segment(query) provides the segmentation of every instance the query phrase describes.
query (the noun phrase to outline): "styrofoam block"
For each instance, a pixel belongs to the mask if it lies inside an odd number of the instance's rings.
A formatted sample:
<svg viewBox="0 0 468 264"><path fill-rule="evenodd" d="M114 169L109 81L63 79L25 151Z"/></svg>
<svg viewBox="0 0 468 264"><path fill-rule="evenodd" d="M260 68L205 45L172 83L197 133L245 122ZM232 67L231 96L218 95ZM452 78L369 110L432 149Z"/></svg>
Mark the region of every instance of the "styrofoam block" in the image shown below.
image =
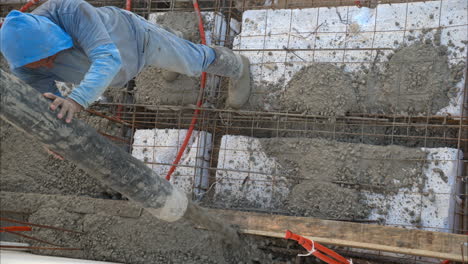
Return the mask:
<svg viewBox="0 0 468 264"><path fill-rule="evenodd" d="M138 159L144 162L152 162L154 158L154 153L156 148L152 146L156 146L155 139L155 133L151 130L137 130L134 136L134 141L133 146L132 155ZM147 165L152 169L154 169L154 165L149 163Z"/></svg>
<svg viewBox="0 0 468 264"><path fill-rule="evenodd" d="M263 80L269 80L269 81L273 80L277 80L280 78L284 77L285 67L285 63L265 63L267 64L263 64L263 70L261 76Z"/></svg>
<svg viewBox="0 0 468 264"><path fill-rule="evenodd" d="M411 30L411 29L432 28L437 28L439 25L439 17L440 13L441 1L430 1L422 3L408 3L407 18L406 29Z"/></svg>
<svg viewBox="0 0 468 264"><path fill-rule="evenodd" d="M466 24L465 26L461 26L444 28L441 31L441 44L446 45L450 53L448 58L457 62L466 58L468 46L467 39L468 41L468 32ZM466 48L460 51L460 47Z"/></svg>
<svg viewBox="0 0 468 264"><path fill-rule="evenodd" d="M292 33L290 36L288 48L293 49L302 49L304 48L311 49L313 48L315 44L316 34L314 33Z"/></svg>
<svg viewBox="0 0 468 264"><path fill-rule="evenodd" d="M205 23L204 26L207 45L213 45L214 43L213 39L215 38L220 41L219 45L223 46L227 35L234 36L239 33L239 26L240 28L239 22L231 18L230 22L231 26L231 31L227 34L227 24L222 14L217 12L201 12L201 14ZM148 21L152 23L156 23L157 17L166 14L166 12L159 12L157 13L150 13L148 17ZM198 23L198 21L194 21L194 23Z"/></svg>
<svg viewBox="0 0 468 264"><path fill-rule="evenodd" d="M360 63L371 62L373 58L371 56L372 52L371 51L353 50L346 50L345 52L344 59L343 63L344 62L358 63L359 68L362 64Z"/></svg>
<svg viewBox="0 0 468 264"><path fill-rule="evenodd" d="M269 35L280 34L284 34L285 32L289 32L291 27L291 20L292 10L290 9L277 9L279 10L271 9L267 9L266 28L266 34Z"/></svg>
<svg viewBox="0 0 468 264"><path fill-rule="evenodd" d="M397 32L376 32L375 35L373 43L373 47L376 48L389 48L394 49L399 47L403 42L404 44L404 32L400 31L395 31Z"/></svg>
<svg viewBox="0 0 468 264"><path fill-rule="evenodd" d="M393 31L404 30L405 26L405 19L407 8L407 4L393 4L389 5L385 4L383 5L378 5L377 7L376 28L377 31Z"/></svg>
<svg viewBox="0 0 468 264"><path fill-rule="evenodd" d="M394 195L388 196L382 198L382 194L369 193L365 193L366 199L374 202L374 203L380 199L384 199L379 202L385 205L386 209L384 213L378 211L374 211L370 213L369 220L384 219L384 223L387 225L405 227L405 228L412 227L414 228L420 225L421 205L421 194L416 194L408 192L400 192Z"/></svg>
<svg viewBox="0 0 468 264"><path fill-rule="evenodd" d="M422 150L427 152L427 161L422 172L424 176L424 185L421 191L415 186L410 189L405 188L400 190L397 194L385 196L381 194L368 192L363 192L369 205L379 205L379 208L385 207L387 210L380 210L376 209L372 210L369 219L374 220L384 219L386 224L398 226L403 226L407 228L422 228L426 230L431 230L445 232L452 232L456 202L455 198L458 194L459 184L456 180L457 175L462 175L461 168L461 160L462 154L459 150L450 148L423 148Z"/></svg>
<svg viewBox="0 0 468 264"><path fill-rule="evenodd" d="M356 6L352 6L348 8L348 32L350 31L349 27L351 26L349 25L355 24L359 26L359 31L364 32L373 31L375 26L376 20L376 9L374 9L363 7L360 8Z"/></svg>
<svg viewBox="0 0 468 264"><path fill-rule="evenodd" d="M316 50L317 49L330 49L334 48L335 49L340 48L344 48L346 36L346 33L317 33L315 45Z"/></svg>
<svg viewBox="0 0 468 264"><path fill-rule="evenodd" d="M430 231L447 232L453 232L455 201L453 195L443 194L431 194L422 196L421 221L422 229Z"/></svg>
<svg viewBox="0 0 468 264"><path fill-rule="evenodd" d="M348 15L347 11L348 7L338 7L334 8L320 7L319 12L318 25L322 25L316 30L319 32L340 32L345 33L346 31L347 23L348 19Z"/></svg>
<svg viewBox="0 0 468 264"><path fill-rule="evenodd" d="M258 49L264 49L265 45L265 36L249 36L245 37L242 37L242 41L240 42L239 43L239 49L253 49L251 50Z"/></svg>
<svg viewBox="0 0 468 264"><path fill-rule="evenodd" d="M441 13L440 22L441 26L461 26L465 28L468 23L468 16L466 15L468 12L468 6L466 0L452 0L448 1L446 0L441 2Z"/></svg>
<svg viewBox="0 0 468 264"><path fill-rule="evenodd" d="M280 50L288 47L289 37L289 35L287 34L279 34L277 35L269 35L265 37L265 42L264 49L278 49Z"/></svg>
<svg viewBox="0 0 468 264"><path fill-rule="evenodd" d="M242 35L242 32L249 32L248 36L249 35L255 36L262 36L266 35L266 24L267 10L257 10L255 11L245 11L243 14L242 30L241 33Z"/></svg>
<svg viewBox="0 0 468 264"><path fill-rule="evenodd" d="M317 30L318 22L318 8L314 9L294 9L292 10L291 29L291 33L299 33L304 32L308 34L316 31Z"/></svg>
<svg viewBox="0 0 468 264"><path fill-rule="evenodd" d="M143 161L161 177L165 177L173 162L186 136L187 130L167 129L144 129L135 131L132 155L138 159ZM209 176L208 171L212 143L211 142L211 133L194 131L186 149L179 164L180 165L173 174L171 178L172 183L187 193L192 193L192 190L197 195L202 195L208 186L208 180Z"/></svg>
<svg viewBox="0 0 468 264"><path fill-rule="evenodd" d="M293 51L295 52L290 52L286 53L286 62L295 62L291 64L294 65L299 65L301 66L297 69L300 70L302 67L303 66L299 64L301 64L314 61L314 54L313 52L303 51Z"/></svg>
<svg viewBox="0 0 468 264"><path fill-rule="evenodd" d="M412 186L402 188L395 193L385 193L366 191L361 192L367 205L371 210L368 220L377 220L382 221L388 225L410 228L419 228L424 227L431 230L450 232L453 225L456 202L454 198L458 193L459 186L456 180L456 175L462 175L460 169L462 153L456 149L446 148L421 149L427 153L426 162L423 167L415 167L407 174L414 175L422 174L417 181L413 182ZM281 209L281 203L289 194L289 185L286 178L276 176L275 181L277 186L271 187L274 175L282 171L282 167L275 159L264 152L259 139L243 136L228 136L222 138L218 161L218 168L216 176L217 183L215 189L217 199L228 203L234 201L249 207Z"/></svg>
<svg viewBox="0 0 468 264"><path fill-rule="evenodd" d="M459 150L451 148L430 148L424 149L423 150L429 152L427 157L428 161L424 169L424 173L427 177L423 192L430 192L431 190L437 194L442 194L455 195L458 190L456 189L457 183L457 175L462 175L462 166L461 162L462 154Z"/></svg>
<svg viewBox="0 0 468 264"><path fill-rule="evenodd" d="M286 60L286 55L288 54L290 54L285 51L273 51L269 52L265 51L266 54L264 55L263 60L264 63L284 63Z"/></svg>
<svg viewBox="0 0 468 264"><path fill-rule="evenodd" d="M429 27L436 28L453 20L448 28L442 28L441 43L448 45L450 40L456 47L449 47L450 64L454 64L464 60L467 51L463 52L458 48L465 46L468 50L468 45L462 43L468 39L466 25L468 20L466 0L445 1L437 1L378 5L376 9L351 7L268 10L251 10L244 12L242 32L234 41L235 47L242 49L264 49L268 47L281 50L285 46L289 49L316 49L308 51L294 51L304 60L286 55L286 62L295 65L286 67L287 76L263 74L264 70L260 64L265 62L263 56L267 56L267 52L258 53L262 56L249 57L253 66L252 77L254 83L258 85L261 81L286 86L288 80L304 66L314 62L345 63L345 70L350 71L360 70L356 63L369 60L369 54L362 53L356 57L356 61L350 60L347 51L341 49L368 48L396 48L403 44L411 44L417 41L424 31L428 39L436 31L426 32ZM450 101L450 105L441 110L438 114L444 114L459 115L461 110L462 89L460 89L458 96ZM393 50L381 50L384 56L378 56L376 62L384 62L388 60L387 55L392 54ZM457 9L452 20L448 13ZM376 55L374 49L371 53L372 62ZM358 25L357 33L352 30L353 25ZM265 103L265 111L272 108ZM382 63L376 63L377 68L382 68ZM457 85L462 88L463 80ZM442 14L439 25L439 13ZM334 50L319 50L321 49L336 49Z"/></svg>
<svg viewBox="0 0 468 264"><path fill-rule="evenodd" d="M314 62L321 62L325 63L332 62L343 62L344 56L344 50L316 50L314 53Z"/></svg>
<svg viewBox="0 0 468 264"><path fill-rule="evenodd" d="M261 144L258 139L244 136L234 136L228 135L222 137L218 160L218 169L216 175L216 182L215 191L217 199L230 203L236 203L263 208L272 208L276 207L282 203L289 193L288 183L286 178L276 175L282 166L273 158L268 156L262 149Z"/></svg>
<svg viewBox="0 0 468 264"><path fill-rule="evenodd" d="M360 32L362 33L353 34L349 35L346 40L346 48L349 49L358 49L372 48L374 45L374 33L372 32Z"/></svg>

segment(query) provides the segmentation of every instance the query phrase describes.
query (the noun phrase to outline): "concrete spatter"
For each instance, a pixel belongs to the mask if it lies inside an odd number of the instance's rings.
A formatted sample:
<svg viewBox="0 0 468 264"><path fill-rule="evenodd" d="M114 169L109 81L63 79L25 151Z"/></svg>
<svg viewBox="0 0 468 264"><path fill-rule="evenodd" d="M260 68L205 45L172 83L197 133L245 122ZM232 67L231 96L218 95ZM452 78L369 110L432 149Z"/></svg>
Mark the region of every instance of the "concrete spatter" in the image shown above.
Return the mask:
<svg viewBox="0 0 468 264"><path fill-rule="evenodd" d="M378 65L374 63L369 70L365 68L356 72L348 72L332 63L315 63L300 69L285 86L281 79L276 85L260 83L255 86L256 93L251 97L250 104L254 109L285 111L290 111L328 116L342 116L348 112L390 114L435 114L443 108L448 106L451 99L457 95L458 91L457 85L462 79L466 64L462 62L449 66L447 46L438 46L437 37L435 41L422 40L406 47L401 47L389 56L389 60ZM272 109L265 109L265 104L270 105Z"/></svg>
<svg viewBox="0 0 468 264"><path fill-rule="evenodd" d="M360 193L352 189L347 189L343 188L338 191L339 187L333 183L319 182L309 180L305 180L293 188L288 203L290 212L306 216L312 216L327 219L365 219L369 212L369 210L359 201L362 199Z"/></svg>
<svg viewBox="0 0 468 264"><path fill-rule="evenodd" d="M0 69L1 69L9 73L10 72L9 65L6 59L7 58L3 58L5 57L0 53Z"/></svg>
<svg viewBox="0 0 468 264"><path fill-rule="evenodd" d="M155 67L148 67L136 77L135 99L135 103L139 104L154 105L196 105L200 85L199 78L193 78L180 74L175 81L169 82L164 79L162 75L163 70ZM198 21L196 14L192 12L178 12L176 16L174 13L166 13L158 15L151 21L163 26L182 33L184 38L195 43L200 43L201 41L196 21Z"/></svg>
<svg viewBox="0 0 468 264"><path fill-rule="evenodd" d="M280 98L280 104L283 109L294 109L294 111L312 113L324 115L344 115L348 112L356 108L357 104L356 94L351 85L351 76L336 66L329 64L314 64L299 71L289 83L287 88Z"/></svg>
<svg viewBox="0 0 468 264"><path fill-rule="evenodd" d="M123 206L115 205L119 210L105 209L97 210L93 208L101 208L105 203L98 199L90 199L82 200L78 197L69 196L40 195L35 193L35 205L29 204L25 207L33 209L26 221L38 224L44 224L84 232L81 234L71 233L42 228L35 231L35 237L66 247L82 248L84 250L34 250L33 253L66 257L133 264L162 263L271 263L277 263L269 257L265 255L252 244L251 239L247 237L241 237L241 244L236 246L227 245L218 233L194 228L191 222L180 220L174 223L167 223L157 219L144 211L140 214L138 210ZM24 199L18 194L18 204L30 200L31 194L27 194ZM39 242L26 240L33 246L44 246ZM10 208L15 206L4 204L9 201L2 200L3 205Z"/></svg>
<svg viewBox="0 0 468 264"><path fill-rule="evenodd" d="M197 24L198 19L197 15L193 12L177 12L177 14L170 12L168 12L163 14L159 14L156 16L156 20L151 22L155 22L158 24L171 29L182 33L184 38L192 42L200 44L201 40L198 28L198 22Z"/></svg>
<svg viewBox="0 0 468 264"><path fill-rule="evenodd" d="M447 54L447 48L444 46L435 46L430 43L418 42L410 46L402 48L395 52L390 58L388 62L384 64L384 71L374 70L364 77L366 80L364 89L360 90L363 105L365 112L376 113L423 114L435 114L443 108L449 105L450 99L457 94L456 84L462 79L462 68L458 65L450 69Z"/></svg>
<svg viewBox="0 0 468 264"><path fill-rule="evenodd" d="M286 209L295 214L326 218L353 219L364 219L369 213L370 208L360 191L370 191L374 193L393 194L402 189L413 190L413 189L422 190L426 179L422 172L427 154L423 150L394 146L376 146L361 144L344 143L319 139L293 138L276 138L272 139L260 139L264 150L271 156L276 158L284 169L280 174L288 175L294 185L288 198Z"/></svg>
<svg viewBox="0 0 468 264"><path fill-rule="evenodd" d="M21 192L32 192L48 194L63 194L84 195L94 197L107 197L109 193L108 188L99 183L99 182L70 162L56 159L47 153L40 143L3 121L0 121L0 140L1 144L0 153L0 190L4 191Z"/></svg>
<svg viewBox="0 0 468 264"><path fill-rule="evenodd" d="M156 105L195 105L197 101L199 90L199 82L198 78L192 78L181 74L177 79L172 82L165 81L159 68L149 67L139 74L136 79L135 98L135 102L139 104Z"/></svg>

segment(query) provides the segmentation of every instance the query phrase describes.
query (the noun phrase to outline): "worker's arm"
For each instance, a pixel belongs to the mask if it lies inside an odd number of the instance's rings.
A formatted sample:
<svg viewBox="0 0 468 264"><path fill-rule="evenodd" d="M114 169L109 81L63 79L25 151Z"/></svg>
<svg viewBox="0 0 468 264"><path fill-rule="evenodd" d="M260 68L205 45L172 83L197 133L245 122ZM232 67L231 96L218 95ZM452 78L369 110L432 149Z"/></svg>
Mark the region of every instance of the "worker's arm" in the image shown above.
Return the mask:
<svg viewBox="0 0 468 264"><path fill-rule="evenodd" d="M109 85L121 68L121 59L119 51L111 39L95 8L86 2L81 0L64 0L58 3L62 6L59 9L62 25L64 29L87 55L91 62L91 66L81 82L72 92L68 97L85 109L91 104L98 99ZM67 109L63 115L67 117L67 121L72 121L68 117L74 115L73 111L77 109L71 106L69 112ZM56 98L59 102L54 102L56 106L60 105L62 99Z"/></svg>
<svg viewBox="0 0 468 264"><path fill-rule="evenodd" d="M69 96L73 100L85 108L98 99L98 98L110 84L115 76L119 72L121 65L121 61L120 54L117 48L114 44L107 44L100 46L90 52L89 57L92 63L90 68L81 82L78 87L75 88Z"/></svg>

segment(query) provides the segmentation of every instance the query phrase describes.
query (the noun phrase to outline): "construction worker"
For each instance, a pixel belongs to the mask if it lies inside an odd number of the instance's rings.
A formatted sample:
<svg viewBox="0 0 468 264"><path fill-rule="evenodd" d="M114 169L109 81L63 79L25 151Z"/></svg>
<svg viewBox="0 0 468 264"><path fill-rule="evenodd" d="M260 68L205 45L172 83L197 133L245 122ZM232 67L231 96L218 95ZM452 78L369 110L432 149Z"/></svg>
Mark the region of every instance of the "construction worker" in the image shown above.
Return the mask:
<svg viewBox="0 0 468 264"><path fill-rule="evenodd" d="M109 86L122 87L146 67L153 66L190 76L199 76L202 72L206 72L232 78L228 93L228 105L234 108L239 108L248 100L250 93L249 60L223 47L212 47L192 43L179 37L161 26L150 23L143 18L132 13L115 7L106 7L96 8L82 0L49 0L37 8L30 14L13 11L8 14L0 31L0 49L14 74L53 101L49 107L53 110L60 108L57 118L65 118L66 122L71 122L74 114L93 103ZM68 97L63 99L54 81L70 83L77 85Z"/></svg>

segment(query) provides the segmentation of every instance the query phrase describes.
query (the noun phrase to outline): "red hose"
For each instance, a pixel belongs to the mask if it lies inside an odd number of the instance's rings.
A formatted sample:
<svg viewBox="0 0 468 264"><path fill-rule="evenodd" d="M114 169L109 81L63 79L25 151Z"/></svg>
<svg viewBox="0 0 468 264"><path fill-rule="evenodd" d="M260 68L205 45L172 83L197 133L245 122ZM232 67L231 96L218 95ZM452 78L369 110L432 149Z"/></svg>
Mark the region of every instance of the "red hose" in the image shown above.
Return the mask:
<svg viewBox="0 0 468 264"><path fill-rule="evenodd" d="M173 164L167 174L166 180L170 180L172 174L177 167L187 146L192 134L200 112L200 108L203 103L203 91L206 85L206 72L203 72L201 78L201 83L199 97L197 103L197 108L194 112L189 129L174 161ZM198 3L198 0L193 0L193 5L197 15L198 19L198 23L201 40L202 44L206 45L206 38L204 29L203 25L203 21Z"/></svg>
<svg viewBox="0 0 468 264"><path fill-rule="evenodd" d="M19 11L23 12L27 11L30 7L36 4L42 0L30 0L29 2L24 5L24 6L19 9Z"/></svg>
<svg viewBox="0 0 468 264"><path fill-rule="evenodd" d="M126 0L126 4L125 8L127 11L131 11L132 3L132 1L130 0Z"/></svg>
<svg viewBox="0 0 468 264"><path fill-rule="evenodd" d="M21 12L25 12L26 11L32 6L36 4L42 0L31 0L28 2L18 10ZM3 23L0 23L0 28L2 27Z"/></svg>

